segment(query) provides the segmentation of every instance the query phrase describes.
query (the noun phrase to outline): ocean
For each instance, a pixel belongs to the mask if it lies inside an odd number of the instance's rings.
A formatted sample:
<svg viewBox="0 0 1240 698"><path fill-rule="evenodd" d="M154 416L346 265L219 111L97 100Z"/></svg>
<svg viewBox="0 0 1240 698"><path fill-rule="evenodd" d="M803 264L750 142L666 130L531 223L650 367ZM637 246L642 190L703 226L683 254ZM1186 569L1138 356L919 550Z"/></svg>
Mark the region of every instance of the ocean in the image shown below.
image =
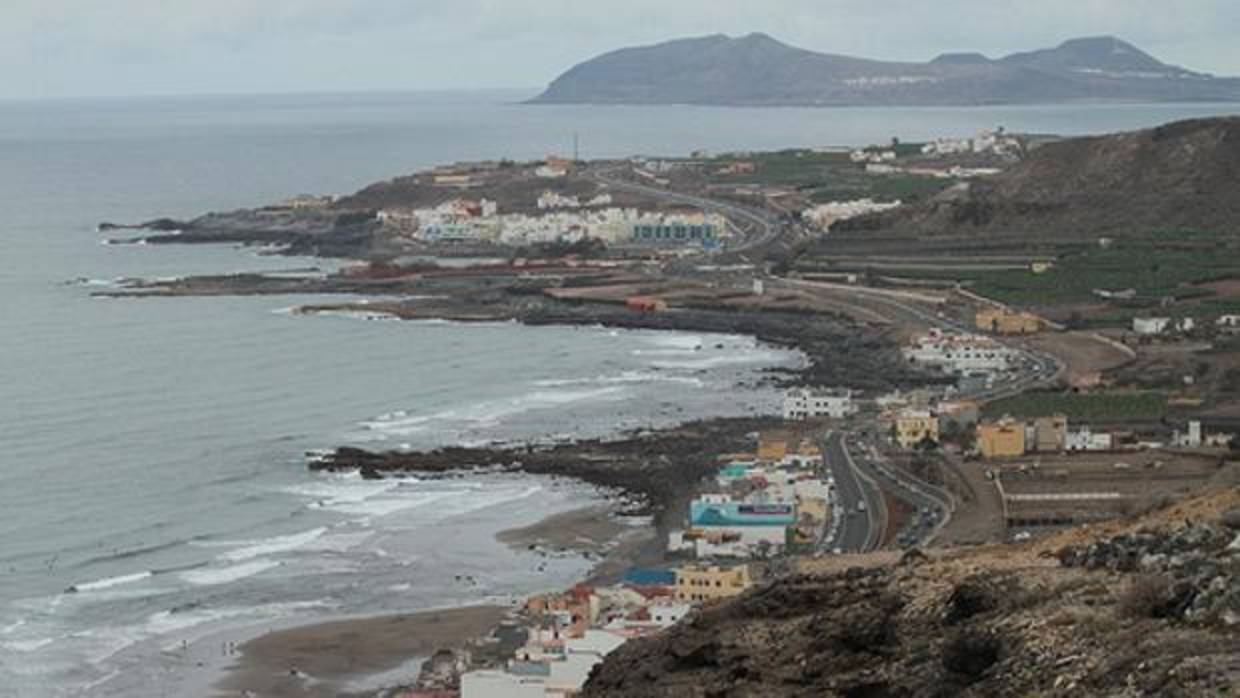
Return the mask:
<svg viewBox="0 0 1240 698"><path fill-rule="evenodd" d="M257 205L301 193L346 193L374 181L440 162L478 158L535 158L568 151L577 133L583 157L857 144L964 134L1000 125L1017 132L1097 133L1235 111L1227 105L1195 105L881 109L521 106L518 92L0 101L0 526L0 696L160 695L163 649L230 625L276 623L507 599L568 584L588 570L585 560L539 558L498 545L494 532L597 501L601 495L579 484L518 475L367 482L355 476L310 474L305 452L347 444L392 448L603 434L706 416L775 413L780 399L761 379L767 368L799 365L802 357L740 337L490 324L378 321L356 316L297 316L286 311L307 298L99 299L91 294L124 278L332 267L321 260L265 256L245 247L106 246L95 225Z"/></svg>

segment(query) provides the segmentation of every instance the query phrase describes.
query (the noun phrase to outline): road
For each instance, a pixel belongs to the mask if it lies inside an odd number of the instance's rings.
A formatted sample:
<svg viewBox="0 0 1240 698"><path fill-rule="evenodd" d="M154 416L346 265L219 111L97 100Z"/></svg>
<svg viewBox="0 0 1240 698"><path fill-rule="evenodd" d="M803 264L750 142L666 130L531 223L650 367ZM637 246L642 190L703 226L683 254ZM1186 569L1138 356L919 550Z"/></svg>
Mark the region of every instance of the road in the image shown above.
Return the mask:
<svg viewBox="0 0 1240 698"><path fill-rule="evenodd" d="M997 399L1022 392L1036 385L1054 383L1063 373L1066 367L1054 357L1022 347L1014 347L998 339L1001 344L1019 353L1018 364L1012 376L999 381L992 387L970 393L962 393L959 397L985 401ZM896 298L867 292L862 288L848 295L849 302L863 308L867 308L884 315L895 321L926 325L948 331L968 334L975 331L937 314ZM829 294L842 293L836 286L825 288L812 282L790 279L776 279L767 282L774 287L782 285L804 291L818 291Z"/></svg>
<svg viewBox="0 0 1240 698"><path fill-rule="evenodd" d="M870 474L882 483L884 489L891 492L910 505L914 511L912 518L897 537L897 543L904 547L926 544L934 540L950 521L956 507L956 499L948 490L929 483L900 468L890 466L881 450L880 445L876 439L864 447L867 454L855 458L854 463L860 465L861 472Z"/></svg>
<svg viewBox="0 0 1240 698"><path fill-rule="evenodd" d="M782 232L783 223L773 214L730 203L647 185L619 178L617 173L622 168L613 168L588 173L595 181L616 190L634 193L649 197L686 205L723 215L733 222L740 219L753 225L758 233L741 243L730 247L729 251L738 252L748 250L768 243L776 239Z"/></svg>
<svg viewBox="0 0 1240 698"><path fill-rule="evenodd" d="M886 515L881 497L871 483L864 481L849 452L846 437L843 433L831 431L824 435L823 450L827 466L834 478L836 499L843 514L834 524L834 536L824 543L824 547L831 549L838 548L843 552L865 552L877 548L883 537ZM858 509L863 501L865 506L863 511Z"/></svg>

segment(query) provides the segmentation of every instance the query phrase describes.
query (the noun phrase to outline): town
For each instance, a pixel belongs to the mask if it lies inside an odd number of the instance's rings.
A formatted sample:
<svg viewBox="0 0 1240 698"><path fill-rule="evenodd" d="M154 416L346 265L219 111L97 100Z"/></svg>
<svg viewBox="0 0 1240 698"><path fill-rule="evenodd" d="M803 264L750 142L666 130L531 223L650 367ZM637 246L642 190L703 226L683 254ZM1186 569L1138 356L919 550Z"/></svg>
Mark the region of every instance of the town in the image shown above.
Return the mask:
<svg viewBox="0 0 1240 698"><path fill-rule="evenodd" d="M805 353L806 368L780 377L781 413L751 422L735 448L708 452L687 478L686 462L644 451L632 466L637 481L657 471L685 488L658 505L657 555L607 578L523 601L495 633L467 647L442 651L425 664L417 686L392 695L414 698L575 695L598 665L632 639L654 637L754 587L868 554L1032 542L1080 524L1122 520L1202 490L1240 450L1240 366L1233 361L1240 336L1240 289L1230 277L1240 257L1208 232L1172 243L1144 234L1030 241L1017 234L979 240L873 232L906 224L1021 166L1053 140L994 129L969 138L838 148L590 161L551 156L536 162L458 163L383 182L344 198L304 196L256 211L209 215L149 241L241 239L254 225L300 252L342 254L359 262L312 281L260 276L185 279L134 286L127 293L151 295L233 291L280 294L313 290L397 298L305 306L299 312L353 311L400 318L568 324L746 334ZM483 466L461 454L429 454L426 461L378 454L341 451L325 467L377 477L433 464L442 470ZM594 467L615 455L590 453L573 467L550 455L548 463L622 489L636 481ZM535 443L522 456L526 468L545 447Z"/></svg>

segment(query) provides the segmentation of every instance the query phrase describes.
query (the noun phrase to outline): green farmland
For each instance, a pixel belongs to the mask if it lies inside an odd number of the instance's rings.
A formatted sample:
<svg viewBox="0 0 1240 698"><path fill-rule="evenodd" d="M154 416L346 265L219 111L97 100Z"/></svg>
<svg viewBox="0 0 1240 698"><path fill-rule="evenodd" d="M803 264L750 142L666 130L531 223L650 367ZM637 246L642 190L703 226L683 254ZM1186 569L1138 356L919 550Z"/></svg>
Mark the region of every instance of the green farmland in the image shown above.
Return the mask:
<svg viewBox="0 0 1240 698"><path fill-rule="evenodd" d="M1154 392L1079 394L1051 392L1031 392L999 400L986 405L984 411L985 416L992 419L1008 415L1019 418L1027 418L1064 414L1073 422L1140 421L1158 420L1167 413L1167 398L1165 394Z"/></svg>

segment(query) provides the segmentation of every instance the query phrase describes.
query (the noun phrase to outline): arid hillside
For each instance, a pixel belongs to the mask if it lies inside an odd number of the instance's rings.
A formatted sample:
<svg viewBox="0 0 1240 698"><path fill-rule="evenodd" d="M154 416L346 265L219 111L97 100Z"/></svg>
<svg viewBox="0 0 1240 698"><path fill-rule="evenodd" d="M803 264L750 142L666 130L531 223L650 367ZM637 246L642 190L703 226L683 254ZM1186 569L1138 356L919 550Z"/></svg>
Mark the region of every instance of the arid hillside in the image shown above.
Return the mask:
<svg viewBox="0 0 1240 698"><path fill-rule="evenodd" d="M1076 239L1093 235L1116 235L1192 229L1240 235L1240 199L1236 188L1240 178L1240 117L1180 121L1148 130L1054 142L1036 149L1025 161L996 176L945 193L929 202L882 214L841 222L832 231L839 233L879 231L917 235L988 233L1025 233L1031 238Z"/></svg>
<svg viewBox="0 0 1240 698"><path fill-rule="evenodd" d="M956 696L1180 696L1233 695L1240 685L1240 492L1233 484L1210 495L1176 505L1139 520L1068 531L1046 541L1020 546L809 560L800 574L760 587L726 604L705 609L660 636L628 643L607 658L589 680L584 695L596 697L673 696L837 696L856 698Z"/></svg>

